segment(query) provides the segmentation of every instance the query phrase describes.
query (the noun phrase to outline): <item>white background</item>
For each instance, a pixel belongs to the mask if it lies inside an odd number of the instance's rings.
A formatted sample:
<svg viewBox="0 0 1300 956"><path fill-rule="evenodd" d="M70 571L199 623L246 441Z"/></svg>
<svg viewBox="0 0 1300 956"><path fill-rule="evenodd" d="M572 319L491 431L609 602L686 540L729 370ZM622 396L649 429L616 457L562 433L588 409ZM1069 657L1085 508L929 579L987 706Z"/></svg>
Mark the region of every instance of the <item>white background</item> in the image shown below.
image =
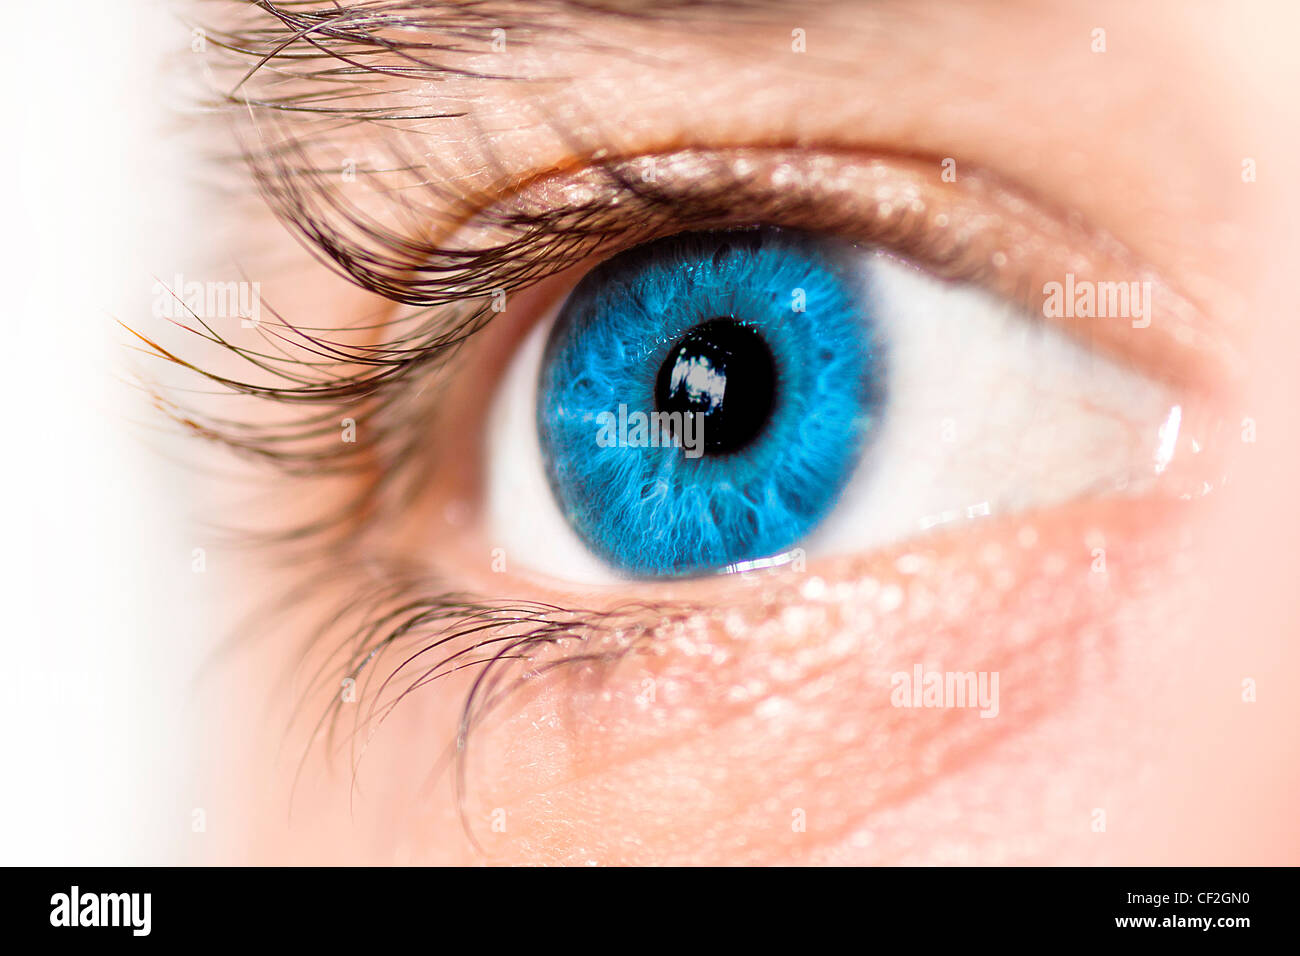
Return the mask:
<svg viewBox="0 0 1300 956"><path fill-rule="evenodd" d="M5 55L3 172L7 197L3 244L5 365L0 498L3 508L0 704L0 864L179 863L192 845L190 767L194 763L185 706L196 666L211 638L199 576L192 573L185 472L167 465L167 439L153 427L147 404L125 379L135 359L114 319L146 328L153 278L173 272L169 255L201 234L202 224L187 214L184 173L190 168L174 141L161 74L166 60L187 54L191 35L172 6L148 0L60 0L57 13L40 3L9 5L4 26L14 41Z"/></svg>

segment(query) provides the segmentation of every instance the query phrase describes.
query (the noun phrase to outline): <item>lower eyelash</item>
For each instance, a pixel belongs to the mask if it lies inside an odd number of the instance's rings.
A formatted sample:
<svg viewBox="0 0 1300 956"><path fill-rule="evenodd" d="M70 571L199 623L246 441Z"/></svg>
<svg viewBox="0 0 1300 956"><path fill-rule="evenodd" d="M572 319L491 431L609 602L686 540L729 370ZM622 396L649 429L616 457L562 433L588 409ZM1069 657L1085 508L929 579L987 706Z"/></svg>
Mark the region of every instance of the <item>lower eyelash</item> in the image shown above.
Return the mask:
<svg viewBox="0 0 1300 956"><path fill-rule="evenodd" d="M500 600L442 590L438 579L409 569L381 570L373 565L340 564L299 590L304 595L331 591L331 585L349 580L355 589L323 617L309 643L333 647L300 696L293 717L300 719L311 702L328 693L331 699L316 719L309 741L322 740L326 754L338 751L346 708L356 708L347 739L354 785L366 745L358 739L369 740L401 701L439 679L467 669L479 668L461 708L458 729L438 766L453 761L455 787L463 810L467 748L472 731L528 682L577 664L612 664L629 655L647 651L651 637L699 612L699 608L683 603L631 602L604 609L562 607L535 602ZM311 753L311 742L300 758L299 774ZM380 664L395 654L401 659L387 669ZM292 601L280 606L281 613L293 610ZM573 651L557 653L563 645L573 645Z"/></svg>

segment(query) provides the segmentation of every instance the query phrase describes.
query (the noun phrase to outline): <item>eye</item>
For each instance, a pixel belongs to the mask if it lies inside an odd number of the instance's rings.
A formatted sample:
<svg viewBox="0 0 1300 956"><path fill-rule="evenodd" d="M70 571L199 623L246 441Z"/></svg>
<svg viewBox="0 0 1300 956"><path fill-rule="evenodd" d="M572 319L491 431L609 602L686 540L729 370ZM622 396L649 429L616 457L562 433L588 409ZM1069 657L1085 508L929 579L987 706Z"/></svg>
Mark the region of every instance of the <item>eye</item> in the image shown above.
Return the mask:
<svg viewBox="0 0 1300 956"><path fill-rule="evenodd" d="M670 236L622 252L589 271L550 320L540 324L508 370L489 428L488 509L494 537L528 567L571 580L599 583L626 577L684 576L789 562L806 553L851 552L896 541L943 525L1070 500L1080 495L1142 490L1168 462L1183 411L1165 386L1094 352L1044 321L971 284L942 280L885 251L819 234L766 227Z"/></svg>
<svg viewBox="0 0 1300 956"><path fill-rule="evenodd" d="M881 370L861 271L854 273L845 243L768 229L670 237L629 250L591 271L574 292L550 334L537 391L537 428L546 474L560 508L586 546L614 568L640 575L696 573L769 555L794 546L819 522L843 487L878 414Z"/></svg>

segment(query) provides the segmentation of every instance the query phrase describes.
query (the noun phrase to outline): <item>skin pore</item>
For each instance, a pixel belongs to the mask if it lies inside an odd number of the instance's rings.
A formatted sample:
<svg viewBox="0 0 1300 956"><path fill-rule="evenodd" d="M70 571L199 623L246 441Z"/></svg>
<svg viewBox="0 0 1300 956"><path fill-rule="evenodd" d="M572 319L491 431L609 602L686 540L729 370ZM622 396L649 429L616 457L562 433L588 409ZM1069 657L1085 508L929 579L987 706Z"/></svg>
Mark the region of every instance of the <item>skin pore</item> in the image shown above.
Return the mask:
<svg viewBox="0 0 1300 956"><path fill-rule="evenodd" d="M249 618L254 633L200 688L213 714L212 775L200 787L214 819L232 820L239 836L208 843L203 860L320 863L1295 863L1300 831L1294 821L1299 705L1279 678L1296 671L1292 500L1300 462L1284 437L1300 396L1289 363L1299 353L1285 278L1297 250L1288 210L1296 208L1294 124L1283 121L1286 91L1296 88L1289 38L1299 17L1284 3L828 3L739 13L706 5L650 19L556 6L553 37L515 45L506 14L506 54L471 53L457 63L564 81L378 78L372 94L465 116L380 124L265 117L259 133L273 140L315 123L308 154L323 166L356 156L367 169L414 164L416 179L455 184L476 206L610 159L755 147L883 159L893 168L931 169L937 190L944 157L969 179L1010 184L1024 217L1055 222L1078 258L1010 264L1039 277L1117 254L1189 304L1176 321L1075 335L1176 385L1213 439L1200 452L1180 445L1170 476L1213 484L1210 494L1099 495L1030 513L995 515L861 554L809 558L807 566L613 589L568 584L559 572L494 561L495 540L483 516L485 414L515 348L589 266L589 260L510 294L509 307L429 376L436 405L413 470L420 477L399 504L387 501L368 515L330 579L311 580L304 564L249 572L248 603L308 588L273 620ZM544 605L560 642L529 648L536 677L527 680L469 730L463 764L453 758L474 668L418 687L381 721L364 720L439 655L425 654L380 692L381 681L428 642L405 642L350 689L336 670L342 633L321 626L355 592L391 581L390 568L493 607ZM252 220L250 273L289 323L333 331L374 324L399 307L332 273L268 216ZM394 228L451 239L473 226L475 210L396 187L404 174L378 174L351 184L350 202ZM999 674L1000 707L995 719L964 709L909 709L891 703L891 674L924 668ZM288 523L337 510L365 479L313 483L280 476L263 518ZM342 708L330 740L314 731L319 714ZM805 50L792 50L792 31L804 31ZM1096 28L1105 29L1105 51L1094 51Z"/></svg>

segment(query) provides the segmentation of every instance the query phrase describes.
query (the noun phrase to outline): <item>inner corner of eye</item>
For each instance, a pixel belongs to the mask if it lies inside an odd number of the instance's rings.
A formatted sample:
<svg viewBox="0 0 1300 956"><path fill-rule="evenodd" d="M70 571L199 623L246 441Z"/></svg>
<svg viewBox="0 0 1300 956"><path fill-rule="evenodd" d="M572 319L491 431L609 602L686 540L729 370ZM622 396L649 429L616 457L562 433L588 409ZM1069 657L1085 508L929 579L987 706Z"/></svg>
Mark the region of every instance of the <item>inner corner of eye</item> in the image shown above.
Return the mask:
<svg viewBox="0 0 1300 956"><path fill-rule="evenodd" d="M1091 405L1068 402L1065 390L1090 387L1062 373L1078 362L1067 342L1023 334L1027 320L991 294L929 277L889 258L829 236L762 227L674 235L635 246L598 265L579 281L552 319L537 326L517 352L493 406L488 435L487 495L490 531L520 564L565 580L592 583L696 575L772 562L809 542L880 544L923 530L929 515L1000 501L1032 501L1038 490L1015 485L1044 472L1038 460L1012 472L988 463L999 441L1058 424L1044 415L1044 389L1061 398L1061 413ZM1101 446L1126 422L1103 413L1062 426ZM1122 382L1112 396L1118 417L1144 383ZM980 408L991 383L1004 382L996 408ZM1124 469L1126 463L1104 455L1100 468ZM1081 487L1097 475L1074 475Z"/></svg>

